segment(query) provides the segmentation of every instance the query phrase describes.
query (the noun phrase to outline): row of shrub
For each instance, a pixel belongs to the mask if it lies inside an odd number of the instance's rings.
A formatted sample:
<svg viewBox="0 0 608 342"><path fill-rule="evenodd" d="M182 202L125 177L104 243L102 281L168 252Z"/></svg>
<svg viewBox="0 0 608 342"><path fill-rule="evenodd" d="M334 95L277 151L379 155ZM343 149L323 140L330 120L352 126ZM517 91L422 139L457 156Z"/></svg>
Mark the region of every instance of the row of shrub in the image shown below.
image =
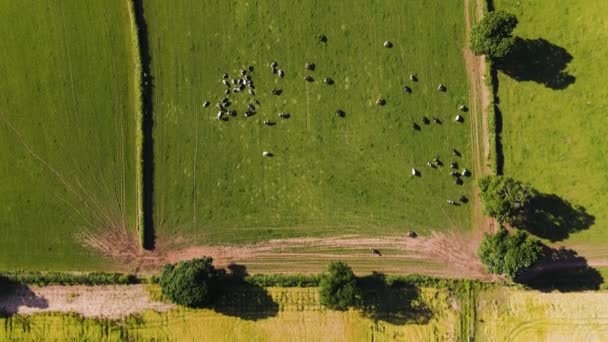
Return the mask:
<svg viewBox="0 0 608 342"><path fill-rule="evenodd" d="M35 271L12 271L10 272L0 272L0 276L15 282L31 285L45 286L50 285L125 285L145 283L159 284L159 276L155 275L149 278L139 278L133 274L96 272L88 273L39 272ZM256 274L240 279L250 285L262 287L318 287L322 278L322 274ZM413 274L411 275L388 275L385 282L390 286L405 283L413 284L424 287L445 288L457 288L464 281L470 280L439 278L423 275Z"/></svg>
<svg viewBox="0 0 608 342"><path fill-rule="evenodd" d="M488 161L493 174L496 175L497 173L496 133L496 118L494 98L493 89L493 83L492 79L493 77L491 61L486 59L486 67L485 74L489 76L486 79L486 83L484 86L488 88L491 92L488 106L487 111L488 115L487 120L490 151L489 152L489 159Z"/></svg>
<svg viewBox="0 0 608 342"><path fill-rule="evenodd" d="M244 277L244 281L252 285L264 287L317 287L322 277L318 274L305 275L303 274L259 274L251 276Z"/></svg>
<svg viewBox="0 0 608 342"><path fill-rule="evenodd" d="M10 280L10 281L29 285L45 286L50 285L85 285L89 286L96 285L125 285L141 283L145 281L132 274L116 273L95 272L89 273L75 273L53 272L21 271L13 271L11 272L1 272L0 277Z"/></svg>
<svg viewBox="0 0 608 342"><path fill-rule="evenodd" d="M504 155L503 155L501 138L502 126L502 114L499 107L498 100L498 74L491 60L488 59L486 65L486 75L489 75L486 80L487 85L484 85L490 89L490 101L487 109L488 115L488 128L490 152L489 155L489 162L493 175L501 175L503 172Z"/></svg>
<svg viewBox="0 0 608 342"><path fill-rule="evenodd" d="M132 48L132 55L134 70L133 74L134 80L134 108L136 119L136 163L135 167L137 183L137 189L136 193L137 199L137 224L140 246L144 249L146 241L146 230L144 225L143 204L144 206L143 191L144 182L142 169L143 165L143 96L142 66L140 54L139 34L135 14L135 3L131 0L125 0L127 4L129 19L129 24Z"/></svg>

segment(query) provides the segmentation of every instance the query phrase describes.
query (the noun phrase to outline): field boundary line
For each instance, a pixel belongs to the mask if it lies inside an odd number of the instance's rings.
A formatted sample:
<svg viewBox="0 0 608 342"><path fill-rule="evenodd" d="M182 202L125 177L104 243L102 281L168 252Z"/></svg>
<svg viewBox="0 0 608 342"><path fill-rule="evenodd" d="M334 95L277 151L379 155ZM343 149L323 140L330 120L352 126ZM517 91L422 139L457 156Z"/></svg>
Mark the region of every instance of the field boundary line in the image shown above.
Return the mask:
<svg viewBox="0 0 608 342"><path fill-rule="evenodd" d="M69 51L69 47L67 37L67 31L65 25L65 19L63 2L61 2L62 25L63 30L64 42L65 42L68 65L69 69L70 81L72 97L72 102L74 110L74 114L78 116L78 110L77 110L75 94L74 89L74 84L72 68L71 57Z"/></svg>
<svg viewBox="0 0 608 342"><path fill-rule="evenodd" d="M492 135L489 129L490 92L486 80L487 63L483 56L475 56L468 46L472 25L483 16L485 8L485 0L466 0L464 8L465 20L465 45L463 49L469 84L470 107L471 117L471 139L473 151L476 160L474 164L476 180L485 175L490 175L494 173L488 162L494 155L490 142ZM473 206L473 218L474 230L477 236L486 231L495 231L497 222L483 214L479 197L479 189L474 185L472 202Z"/></svg>
<svg viewBox="0 0 608 342"><path fill-rule="evenodd" d="M194 112L195 120L195 147L193 159L193 226L196 227L196 185L197 187L196 178L197 161L198 149L198 116L196 104L194 107L195 108Z"/></svg>
<svg viewBox="0 0 608 342"><path fill-rule="evenodd" d="M136 228L139 233L139 241L142 248L144 248L145 240L145 228L142 224L143 220L143 213L142 209L143 199L142 192L143 182L141 157L143 156L142 147L143 143L142 120L143 115L141 87L141 62L139 52L139 39L137 33L137 25L135 21L134 4L132 0L125 0L128 12L130 32L132 45L131 52L132 60L134 68L134 102L136 122L136 129L135 133L136 141L135 161L136 185Z"/></svg>

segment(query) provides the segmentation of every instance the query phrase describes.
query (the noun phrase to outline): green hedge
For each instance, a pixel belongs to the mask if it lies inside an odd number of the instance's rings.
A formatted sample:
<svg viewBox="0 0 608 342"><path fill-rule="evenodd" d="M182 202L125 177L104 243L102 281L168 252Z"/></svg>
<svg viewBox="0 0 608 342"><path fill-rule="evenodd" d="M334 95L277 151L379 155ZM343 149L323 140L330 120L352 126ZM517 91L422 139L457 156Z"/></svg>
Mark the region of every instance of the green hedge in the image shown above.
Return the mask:
<svg viewBox="0 0 608 342"><path fill-rule="evenodd" d="M489 163L493 175L501 175L502 173L503 154L500 133L501 128L498 127L498 121L502 121L500 110L497 105L498 93L498 77L497 72L490 60L486 60L486 75L489 75L486 79L486 85L490 91L490 101L487 109L488 115L487 121L488 126L489 142L490 149L489 156Z"/></svg>
<svg viewBox="0 0 608 342"><path fill-rule="evenodd" d="M42 286L51 285L124 285L145 283L158 284L158 275L154 275L147 279L138 277L132 274L95 272L91 273L38 272L34 271L12 271L10 272L0 272L0 276L19 283ZM257 286L266 287L318 287L323 274L257 274L243 278L246 283ZM387 286L398 285L402 283L412 284L423 287L446 288L456 288L466 283L471 283L491 285L492 284L479 281L462 279L439 278L423 275L411 274L413 275L386 275Z"/></svg>
<svg viewBox="0 0 608 342"><path fill-rule="evenodd" d="M244 279L247 283L258 286L265 287L318 287L322 275L316 274L311 275L295 274L256 274L258 275L249 276Z"/></svg>
<svg viewBox="0 0 608 342"><path fill-rule="evenodd" d="M50 285L85 285L89 286L94 285L121 285L136 284L143 281L132 274L95 272L91 273L74 273L52 272L16 271L15 271L13 272L1 272L0 276L15 282L31 285L45 286Z"/></svg>
<svg viewBox="0 0 608 342"><path fill-rule="evenodd" d="M441 289L441 288L455 290L463 288L467 288L473 285L477 287L484 288L493 286L493 283L484 282L476 280L464 279L440 278L424 275L414 274L409 275L390 275L386 277L386 282L388 286L399 286L399 284L411 284L420 287L429 287Z"/></svg>
<svg viewBox="0 0 608 342"><path fill-rule="evenodd" d="M297 274L256 274L258 275L249 276L244 279L249 284L265 287L318 287L323 274L313 274L309 275ZM446 288L455 289L467 284L474 283L478 285L489 286L492 284L474 280L443 278L439 278L423 275L413 274L411 275L390 275L386 276L386 283L390 286L397 286L402 283L412 284L423 287Z"/></svg>
<svg viewBox="0 0 608 342"><path fill-rule="evenodd" d="M134 79L134 106L136 121L136 162L135 169L137 181L136 195L137 197L137 227L139 234L140 247L145 249L146 235L146 230L144 225L143 208L144 203L143 194L143 126L143 110L142 89L143 85L142 76L142 66L141 62L138 29L135 16L134 4L132 0L125 0L127 6L129 18L129 23L132 47L132 56L134 69L133 73Z"/></svg>

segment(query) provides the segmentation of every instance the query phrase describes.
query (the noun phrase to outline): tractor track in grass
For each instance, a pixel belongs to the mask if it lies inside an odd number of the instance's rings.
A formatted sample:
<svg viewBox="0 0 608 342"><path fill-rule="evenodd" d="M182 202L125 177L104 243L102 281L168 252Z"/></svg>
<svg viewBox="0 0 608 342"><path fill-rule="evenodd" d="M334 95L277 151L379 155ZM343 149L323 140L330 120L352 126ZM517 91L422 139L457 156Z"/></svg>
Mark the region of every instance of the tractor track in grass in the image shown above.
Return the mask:
<svg viewBox="0 0 608 342"><path fill-rule="evenodd" d="M138 245L136 235L114 228L83 236L83 243L114 262L121 270L143 274L157 273L164 264L208 256L212 257L217 267L225 267L233 263L243 265L253 273L318 273L324 271L328 263L335 260L347 260L358 273L373 271L398 274L417 273L451 277L489 279L475 253L479 240L455 233L433 233L429 236L409 238L404 235L373 237L357 235L277 239L246 245L190 245L185 243L186 239L175 239L163 238L153 251L142 250ZM383 256L372 255L371 249L378 249Z"/></svg>

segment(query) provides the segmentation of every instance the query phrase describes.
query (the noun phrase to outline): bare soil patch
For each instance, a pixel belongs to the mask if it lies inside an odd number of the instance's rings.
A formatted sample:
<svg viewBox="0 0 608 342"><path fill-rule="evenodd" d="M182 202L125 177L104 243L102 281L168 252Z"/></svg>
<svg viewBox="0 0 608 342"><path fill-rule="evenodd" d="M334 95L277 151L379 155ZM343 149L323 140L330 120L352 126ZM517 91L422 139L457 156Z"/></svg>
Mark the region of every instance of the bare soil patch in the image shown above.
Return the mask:
<svg viewBox="0 0 608 342"><path fill-rule="evenodd" d="M45 312L73 312L88 317L100 317L116 319L147 310L152 310L162 312L175 308L175 305L151 300L148 292L144 289L144 285L132 285L126 286L60 286L30 287L20 289L13 294L0 298L0 312L7 314L31 314Z"/></svg>

